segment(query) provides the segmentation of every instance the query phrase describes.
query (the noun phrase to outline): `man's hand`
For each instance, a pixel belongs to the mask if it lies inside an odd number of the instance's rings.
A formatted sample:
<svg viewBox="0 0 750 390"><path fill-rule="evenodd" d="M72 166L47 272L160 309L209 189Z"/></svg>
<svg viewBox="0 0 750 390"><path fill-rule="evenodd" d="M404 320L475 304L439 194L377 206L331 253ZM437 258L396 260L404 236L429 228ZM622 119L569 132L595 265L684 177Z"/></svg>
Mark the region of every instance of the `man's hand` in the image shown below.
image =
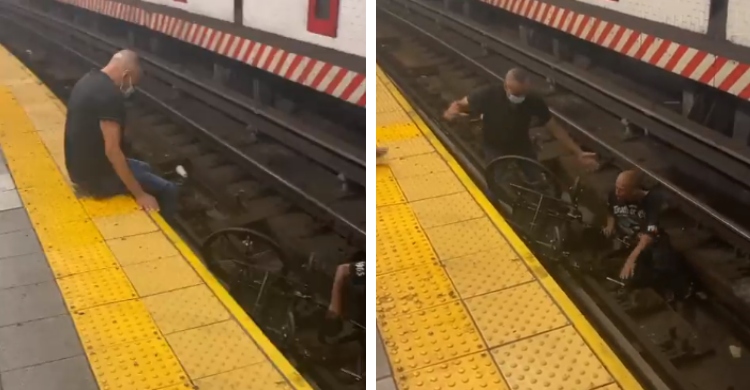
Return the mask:
<svg viewBox="0 0 750 390"><path fill-rule="evenodd" d="M159 211L159 206L157 200L152 196L146 193L136 198L137 203L143 210L148 211Z"/></svg>
<svg viewBox="0 0 750 390"><path fill-rule="evenodd" d="M615 228L614 224L607 224L603 229L602 227L602 232L606 237L610 237L614 234L615 230Z"/></svg>
<svg viewBox="0 0 750 390"><path fill-rule="evenodd" d="M448 121L452 121L456 119L457 118L464 118L470 116L466 113L462 112L454 112L449 110L444 113L444 118Z"/></svg>
<svg viewBox="0 0 750 390"><path fill-rule="evenodd" d="M619 275L621 279L625 280L631 278L634 274L634 272L636 264L636 258L630 257L629 257L623 267Z"/></svg>
<svg viewBox="0 0 750 390"><path fill-rule="evenodd" d="M580 152L577 156L578 161L581 166L588 171L596 171L599 167L599 162L597 161L597 157L596 153L590 152Z"/></svg>

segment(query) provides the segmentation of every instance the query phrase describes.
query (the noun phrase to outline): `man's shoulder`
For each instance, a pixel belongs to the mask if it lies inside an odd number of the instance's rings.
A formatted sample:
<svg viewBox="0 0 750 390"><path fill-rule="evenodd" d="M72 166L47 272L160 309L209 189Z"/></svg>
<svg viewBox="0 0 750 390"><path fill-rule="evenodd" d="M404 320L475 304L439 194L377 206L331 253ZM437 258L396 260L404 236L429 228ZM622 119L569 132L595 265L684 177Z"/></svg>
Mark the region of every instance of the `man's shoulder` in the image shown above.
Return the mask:
<svg viewBox="0 0 750 390"><path fill-rule="evenodd" d="M490 84L478 87L473 90L471 94L474 95L479 95L490 98L491 97L495 97L505 93L503 84L499 84L495 83L496 84Z"/></svg>
<svg viewBox="0 0 750 390"><path fill-rule="evenodd" d="M112 80L100 71L91 71L81 77L72 90L85 94L94 93L104 96L112 96L116 95L117 90Z"/></svg>

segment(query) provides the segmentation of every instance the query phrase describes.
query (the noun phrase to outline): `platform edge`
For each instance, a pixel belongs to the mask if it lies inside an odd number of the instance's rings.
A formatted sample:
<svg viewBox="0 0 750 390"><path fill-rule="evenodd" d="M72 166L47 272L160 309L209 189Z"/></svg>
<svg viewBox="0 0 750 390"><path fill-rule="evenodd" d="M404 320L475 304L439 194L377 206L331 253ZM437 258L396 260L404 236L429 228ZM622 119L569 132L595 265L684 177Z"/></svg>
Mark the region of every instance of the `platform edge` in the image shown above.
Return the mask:
<svg viewBox="0 0 750 390"><path fill-rule="evenodd" d="M208 269L189 246L158 213L148 213L152 219L192 267L198 275L238 322L242 328L246 331L261 350L287 380L294 389L303 390L313 390L313 388L291 364L286 358L272 343L258 326L241 307Z"/></svg>

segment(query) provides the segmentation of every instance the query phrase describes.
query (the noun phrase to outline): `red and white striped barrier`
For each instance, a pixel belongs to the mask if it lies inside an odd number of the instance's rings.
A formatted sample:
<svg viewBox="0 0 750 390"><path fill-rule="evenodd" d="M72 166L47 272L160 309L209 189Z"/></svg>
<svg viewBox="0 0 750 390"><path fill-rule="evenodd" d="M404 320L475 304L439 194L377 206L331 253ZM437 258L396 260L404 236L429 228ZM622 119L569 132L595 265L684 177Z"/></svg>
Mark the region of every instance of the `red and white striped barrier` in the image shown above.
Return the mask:
<svg viewBox="0 0 750 390"><path fill-rule="evenodd" d="M745 99L750 99L750 65L719 56L668 40L634 30L615 23L576 12L537 0L481 0L483 2L556 29L606 48L724 91Z"/></svg>
<svg viewBox="0 0 750 390"><path fill-rule="evenodd" d="M168 15L147 11L139 7L108 0L58 0L58 1L111 17L134 23L217 53L285 78L356 105L364 107L366 100L366 79L365 75L316 59L291 52L242 37Z"/></svg>

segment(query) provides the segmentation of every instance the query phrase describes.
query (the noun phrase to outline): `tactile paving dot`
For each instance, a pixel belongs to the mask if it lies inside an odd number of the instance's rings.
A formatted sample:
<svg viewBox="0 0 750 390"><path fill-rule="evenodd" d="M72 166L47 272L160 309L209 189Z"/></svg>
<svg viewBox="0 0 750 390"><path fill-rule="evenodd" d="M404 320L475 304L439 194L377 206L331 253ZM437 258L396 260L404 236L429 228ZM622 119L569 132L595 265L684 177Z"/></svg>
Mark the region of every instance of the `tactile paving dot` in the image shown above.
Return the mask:
<svg viewBox="0 0 750 390"><path fill-rule="evenodd" d="M544 289L537 282L532 282L484 295L464 300L485 340L490 348L564 326L568 323L567 319Z"/></svg>
<svg viewBox="0 0 750 390"><path fill-rule="evenodd" d="M136 211L128 214L105 216L107 217L98 217L93 219L105 240L125 237L158 231L157 227L148 215L142 211Z"/></svg>
<svg viewBox="0 0 750 390"><path fill-rule="evenodd" d="M425 175L408 177L409 178L398 179L398 183L406 198L410 202L442 196L466 191L466 189L453 172L442 172Z"/></svg>
<svg viewBox="0 0 750 390"><path fill-rule="evenodd" d="M378 318L390 318L445 303L458 298L449 279L441 267L433 266L417 267L377 276L377 286L376 297Z"/></svg>
<svg viewBox="0 0 750 390"><path fill-rule="evenodd" d="M187 376L164 339L150 338L129 343L115 345L98 351L87 351L89 362L101 389L106 390L156 390L171 386L190 383Z"/></svg>
<svg viewBox="0 0 750 390"><path fill-rule="evenodd" d="M121 265L125 266L173 256L177 256L180 254L165 235L159 232L143 234L127 237L108 240L107 243Z"/></svg>
<svg viewBox="0 0 750 390"><path fill-rule="evenodd" d="M376 135L377 133L376 141L380 142L390 137L394 135L390 133L381 132L381 128L387 128L391 126L396 125L408 123L412 122L411 118L405 113L401 111L394 111L390 112L381 112L377 113L376 121L376 125L378 129ZM415 135L416 136L422 135L417 131Z"/></svg>
<svg viewBox="0 0 750 390"><path fill-rule="evenodd" d="M174 256L126 266L122 267L140 296L147 296L191 286L198 285L202 282L193 269L181 256Z"/></svg>
<svg viewBox="0 0 750 390"><path fill-rule="evenodd" d="M486 347L468 314L460 303L452 302L440 306L394 318L387 317L379 319L379 327L382 339L395 373L399 375L404 372L416 370L486 349Z"/></svg>
<svg viewBox="0 0 750 390"><path fill-rule="evenodd" d="M291 390L292 388L289 384L273 366L267 361L263 362L235 370L201 379L195 380L196 386L202 390Z"/></svg>
<svg viewBox="0 0 750 390"><path fill-rule="evenodd" d="M490 221L487 217L465 221L443 226L427 228L425 230L440 260L446 260L471 254L490 250L507 246L507 242L497 229Z"/></svg>
<svg viewBox="0 0 750 390"><path fill-rule="evenodd" d="M508 244L503 247L485 252L477 253L443 261L445 270L453 282L460 296L464 299L528 282L534 280L533 275Z"/></svg>
<svg viewBox="0 0 750 390"><path fill-rule="evenodd" d="M104 200L92 198L82 198L80 201L88 215L92 218L109 217L109 216L127 214L139 211L140 209L132 197L126 196L118 196Z"/></svg>
<svg viewBox="0 0 750 390"><path fill-rule="evenodd" d="M492 352L494 358L512 390L520 390L540 388L552 388L562 390L573 390L592 389L613 382L612 378L580 336L571 325L563 328L552 331L496 348Z"/></svg>
<svg viewBox="0 0 750 390"><path fill-rule="evenodd" d="M108 246L103 242L96 242L92 244L60 249L46 252L48 261L54 273L57 278L90 271L117 267L118 263Z"/></svg>
<svg viewBox="0 0 750 390"><path fill-rule="evenodd" d="M8 157L8 163L14 174L14 180L18 189L48 186L55 184L64 183L63 177L60 173L56 164L50 159L45 156L48 156L45 151L42 158L42 153L38 153L39 157L30 157L31 159L25 158L33 154L30 153L26 154L23 159L16 160ZM46 170L47 174L40 174L38 173Z"/></svg>
<svg viewBox="0 0 750 390"><path fill-rule="evenodd" d="M377 78L376 87L376 113L383 113L392 112L390 113L404 112L404 109L397 101L388 90L387 86L391 84L387 78L383 76Z"/></svg>
<svg viewBox="0 0 750 390"><path fill-rule="evenodd" d="M65 184L59 182L59 185L21 189L19 193L30 216L34 224L38 226L42 225L45 226L62 224L67 222L85 220L87 216L77 199Z"/></svg>
<svg viewBox="0 0 750 390"><path fill-rule="evenodd" d="M410 117L404 113L389 113L385 115L393 116L395 119L402 120L402 122L396 122L383 126L378 126L376 136L377 142L381 143L404 140L423 136L421 132L413 123Z"/></svg>
<svg viewBox="0 0 750 390"><path fill-rule="evenodd" d="M73 318L85 349L95 351L107 346L150 338L161 338L159 332L144 304L136 300L129 300L88 309L73 311Z"/></svg>
<svg viewBox="0 0 750 390"><path fill-rule="evenodd" d="M143 301L163 334L167 334L223 321L230 318L229 313L221 303L205 285L198 285L144 298Z"/></svg>
<svg viewBox="0 0 750 390"><path fill-rule="evenodd" d="M389 148L388 155L389 159L396 159L430 153L435 151L432 145L423 137L391 141L386 141L380 142L378 146Z"/></svg>
<svg viewBox="0 0 750 390"><path fill-rule="evenodd" d="M445 389L468 390L482 390L486 389L499 390L509 390L498 368L488 352L481 352L457 359L451 360L418 370L395 376L401 390L440 390Z"/></svg>
<svg viewBox="0 0 750 390"><path fill-rule="evenodd" d="M388 165L397 179L402 179L415 176L419 176L434 173L449 172L450 168L437 152L430 153L397 159L389 161Z"/></svg>
<svg viewBox="0 0 750 390"><path fill-rule="evenodd" d="M482 217L485 213L474 200L467 191L458 193L414 202L410 203L422 227L427 228L441 226Z"/></svg>
<svg viewBox="0 0 750 390"><path fill-rule="evenodd" d="M377 195L376 199L377 207L390 205L404 203L406 200L390 170L387 166L376 166L376 179Z"/></svg>
<svg viewBox="0 0 750 390"><path fill-rule="evenodd" d="M96 226L89 220L81 220L68 222L61 224L46 226L37 226L35 230L42 244L46 251L52 251L71 250L80 247L104 242Z"/></svg>
<svg viewBox="0 0 750 390"><path fill-rule="evenodd" d="M136 298L136 293L122 270L115 268L111 268L78 274L58 279L58 283L68 307L71 311L85 309L100 305Z"/></svg>
<svg viewBox="0 0 750 390"><path fill-rule="evenodd" d="M231 320L215 324L175 333L166 336L175 353L191 378L201 378L254 364L266 360L265 356L246 333L240 327L235 321Z"/></svg>
<svg viewBox="0 0 750 390"><path fill-rule="evenodd" d="M402 204L376 208L377 223L376 248L377 257L376 266L376 274L381 274L421 265L429 265L435 263L437 259L426 236L408 204Z"/></svg>

